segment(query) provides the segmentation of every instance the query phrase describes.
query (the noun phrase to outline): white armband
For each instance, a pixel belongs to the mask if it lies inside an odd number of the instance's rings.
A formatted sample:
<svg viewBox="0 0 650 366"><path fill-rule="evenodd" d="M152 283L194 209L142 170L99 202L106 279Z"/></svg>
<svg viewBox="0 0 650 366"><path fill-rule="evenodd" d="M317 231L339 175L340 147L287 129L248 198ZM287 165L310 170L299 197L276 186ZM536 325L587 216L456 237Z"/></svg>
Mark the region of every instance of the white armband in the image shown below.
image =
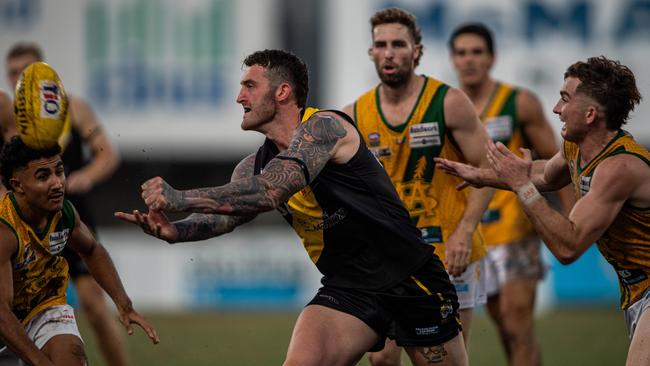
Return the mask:
<svg viewBox="0 0 650 366"><path fill-rule="evenodd" d="M516 190L516 194L523 205L527 205L531 204L537 200L542 197L541 195L532 182L528 182L528 183L520 187Z"/></svg>

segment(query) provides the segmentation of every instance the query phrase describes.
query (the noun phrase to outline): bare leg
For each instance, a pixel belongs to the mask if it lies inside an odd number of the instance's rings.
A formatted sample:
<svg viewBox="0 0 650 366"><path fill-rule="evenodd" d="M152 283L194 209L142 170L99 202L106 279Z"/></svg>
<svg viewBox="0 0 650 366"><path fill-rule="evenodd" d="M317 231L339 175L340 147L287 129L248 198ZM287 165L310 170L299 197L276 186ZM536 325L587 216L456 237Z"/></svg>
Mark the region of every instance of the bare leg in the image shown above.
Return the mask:
<svg viewBox="0 0 650 366"><path fill-rule="evenodd" d="M106 303L103 290L90 275L84 275L78 277L74 283L80 304L96 336L101 351L107 365L116 366L123 366L127 365L127 354L124 342L123 332L119 328L118 323L110 311Z"/></svg>
<svg viewBox="0 0 650 366"><path fill-rule="evenodd" d="M394 340L387 340L384 349L378 352L369 353L369 358L371 365L376 366L401 366L401 352L402 348L397 345Z"/></svg>
<svg viewBox="0 0 650 366"><path fill-rule="evenodd" d="M466 366L469 362L462 335L458 334L456 337L445 343L437 346L427 347L404 347L414 366L422 366L434 364L442 366Z"/></svg>
<svg viewBox="0 0 650 366"><path fill-rule="evenodd" d="M627 357L626 366L649 365L650 363L650 310L646 310L642 314L637 324L636 329L632 338Z"/></svg>
<svg viewBox="0 0 650 366"><path fill-rule="evenodd" d="M531 279L516 279L508 282L501 287L499 295L488 298L488 311L498 326L501 339L509 359L509 365L518 365L535 366L541 364L541 354L534 330L534 312L535 294L537 286L537 280Z"/></svg>
<svg viewBox="0 0 650 366"><path fill-rule="evenodd" d="M301 313L295 325L284 366L296 366L325 365L338 366L353 365L360 360L364 353L380 340L378 334L361 320L351 315L320 305L308 305Z"/></svg>
<svg viewBox="0 0 650 366"><path fill-rule="evenodd" d="M467 352L469 353L469 347L471 328L473 317L473 308L467 308L459 310L459 314L462 326L462 333L465 346Z"/></svg>
<svg viewBox="0 0 650 366"><path fill-rule="evenodd" d="M43 347L42 350L53 363L58 366L83 366L87 365L87 359L84 351L84 347L81 339L74 335L66 334L53 336Z"/></svg>

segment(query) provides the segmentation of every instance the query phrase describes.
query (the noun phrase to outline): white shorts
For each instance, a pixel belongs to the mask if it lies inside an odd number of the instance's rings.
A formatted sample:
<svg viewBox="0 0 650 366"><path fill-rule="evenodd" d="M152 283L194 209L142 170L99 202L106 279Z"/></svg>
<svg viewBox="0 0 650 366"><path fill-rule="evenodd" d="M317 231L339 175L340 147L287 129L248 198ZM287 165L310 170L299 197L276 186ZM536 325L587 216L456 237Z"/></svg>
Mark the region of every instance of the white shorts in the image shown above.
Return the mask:
<svg viewBox="0 0 650 366"><path fill-rule="evenodd" d="M459 309L469 309L486 303L486 284L484 264L484 258L481 258L480 260L470 263L465 272L459 276L455 277L450 275L450 281L455 286L458 298L459 305Z"/></svg>
<svg viewBox="0 0 650 366"><path fill-rule="evenodd" d="M650 308L650 288L644 292L643 297L638 300L624 311L624 316L626 323L628 332L630 339L632 338L638 322L642 314L646 309Z"/></svg>
<svg viewBox="0 0 650 366"><path fill-rule="evenodd" d="M52 338L57 335L70 334L76 336L83 341L78 330L73 308L68 304L49 307L34 317L27 325L25 329L28 336L36 345L40 350ZM22 366L26 364L22 361L10 350L4 344L0 343L0 366Z"/></svg>
<svg viewBox="0 0 650 366"><path fill-rule="evenodd" d="M509 243L489 247L485 260L486 291L488 296L496 295L502 286L514 279L522 279L542 280L547 270L540 253L541 242L538 237L534 236Z"/></svg>

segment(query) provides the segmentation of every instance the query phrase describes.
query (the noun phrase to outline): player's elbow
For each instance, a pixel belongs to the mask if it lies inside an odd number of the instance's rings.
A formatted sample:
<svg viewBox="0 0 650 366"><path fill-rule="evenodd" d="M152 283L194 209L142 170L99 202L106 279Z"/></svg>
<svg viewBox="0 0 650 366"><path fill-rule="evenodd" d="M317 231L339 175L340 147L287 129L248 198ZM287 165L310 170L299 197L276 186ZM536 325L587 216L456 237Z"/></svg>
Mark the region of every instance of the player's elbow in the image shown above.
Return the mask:
<svg viewBox="0 0 650 366"><path fill-rule="evenodd" d="M565 247L555 252L554 255L559 262L564 265L568 265L574 262L581 256L582 252L579 251L570 247Z"/></svg>

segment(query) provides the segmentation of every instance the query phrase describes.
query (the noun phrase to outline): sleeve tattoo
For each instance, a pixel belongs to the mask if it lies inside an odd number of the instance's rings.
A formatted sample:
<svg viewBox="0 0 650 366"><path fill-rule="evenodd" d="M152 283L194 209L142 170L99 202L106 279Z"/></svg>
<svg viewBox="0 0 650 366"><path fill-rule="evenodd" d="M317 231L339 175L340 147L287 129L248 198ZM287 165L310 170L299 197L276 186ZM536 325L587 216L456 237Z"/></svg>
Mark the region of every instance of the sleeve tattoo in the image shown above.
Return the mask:
<svg viewBox="0 0 650 366"><path fill-rule="evenodd" d="M266 166L260 175L252 175L254 160L254 155L250 156L240 163L241 169L251 173L243 177L233 175L233 180L228 184L218 187L203 188L184 191L177 191L168 195L169 200L166 208L179 211L198 213L220 214L242 216L253 215L274 209L308 184L306 176L313 178L317 176L330 159L334 147L348 132L338 119L329 115L315 114L306 122L301 124L295 131L288 148L279 154L279 158L272 159ZM295 159L302 161L304 165L297 163ZM212 218L210 225L216 225Z"/></svg>

